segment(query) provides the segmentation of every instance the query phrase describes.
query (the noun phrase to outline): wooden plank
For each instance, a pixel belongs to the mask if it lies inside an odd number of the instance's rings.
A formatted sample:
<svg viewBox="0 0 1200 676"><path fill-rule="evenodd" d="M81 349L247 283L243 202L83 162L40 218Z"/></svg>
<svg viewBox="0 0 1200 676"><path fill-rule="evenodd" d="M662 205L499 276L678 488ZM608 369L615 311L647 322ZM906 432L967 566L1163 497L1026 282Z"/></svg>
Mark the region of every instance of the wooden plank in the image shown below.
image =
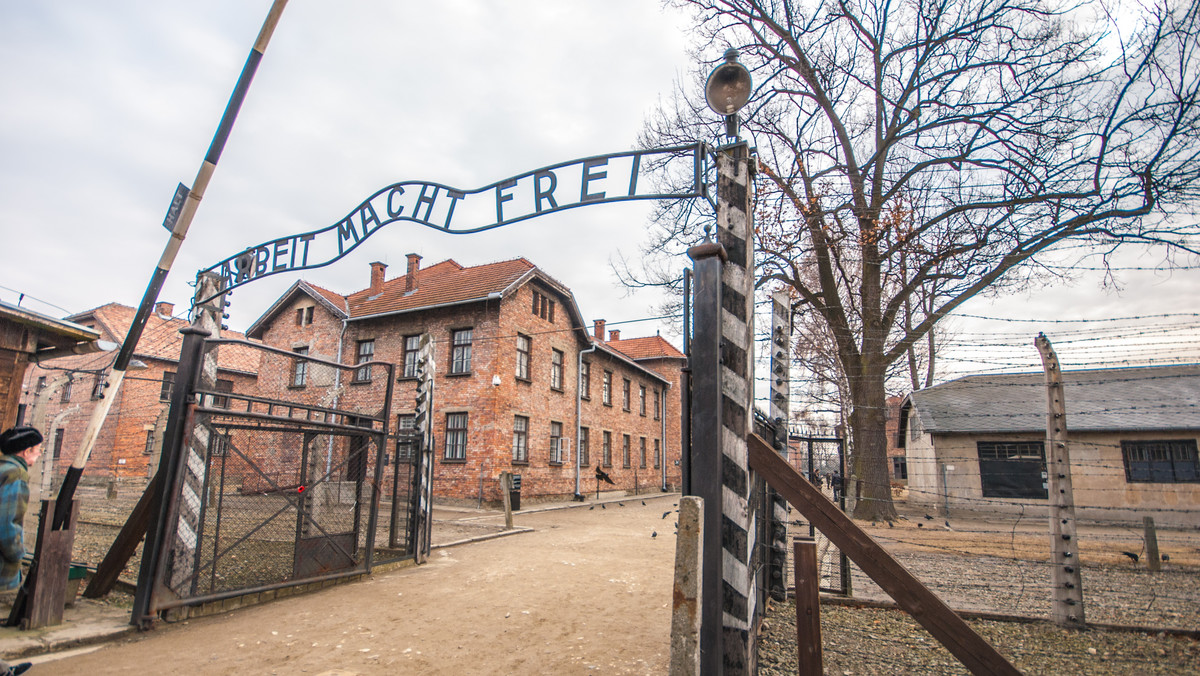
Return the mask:
<svg viewBox="0 0 1200 676"><path fill-rule="evenodd" d="M810 537L796 537L793 542L794 554L795 604L797 614L798 660L799 674L824 674L820 624L820 609L818 559L815 540Z"/></svg>
<svg viewBox="0 0 1200 676"><path fill-rule="evenodd" d="M810 484L760 437L751 433L748 437L749 464L752 470L760 473L774 489L780 493L835 545L845 553L877 584L974 674L996 674L1019 675L1019 671L972 629L940 599L839 509L815 487Z"/></svg>

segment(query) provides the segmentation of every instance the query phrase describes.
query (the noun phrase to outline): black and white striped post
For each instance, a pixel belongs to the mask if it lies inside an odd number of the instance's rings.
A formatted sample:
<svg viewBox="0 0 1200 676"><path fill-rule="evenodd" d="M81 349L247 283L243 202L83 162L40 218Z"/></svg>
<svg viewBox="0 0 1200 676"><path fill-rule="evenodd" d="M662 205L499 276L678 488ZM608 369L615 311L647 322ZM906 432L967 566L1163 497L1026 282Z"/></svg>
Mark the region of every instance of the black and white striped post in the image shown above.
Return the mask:
<svg viewBox="0 0 1200 676"><path fill-rule="evenodd" d="M691 478L692 492L704 499L704 522L701 593L701 674L750 675L756 667L753 625L758 594L751 559L755 549L756 526L751 501L752 478L748 466L747 435L750 430L753 390L753 304L752 161L747 143L737 141L737 111L748 101L752 87L749 72L738 62L736 49L727 51L724 62L712 71L705 88L710 108L725 116L728 144L716 149L717 191L716 242L707 242L688 251L695 262L695 330L689 362L692 377Z"/></svg>

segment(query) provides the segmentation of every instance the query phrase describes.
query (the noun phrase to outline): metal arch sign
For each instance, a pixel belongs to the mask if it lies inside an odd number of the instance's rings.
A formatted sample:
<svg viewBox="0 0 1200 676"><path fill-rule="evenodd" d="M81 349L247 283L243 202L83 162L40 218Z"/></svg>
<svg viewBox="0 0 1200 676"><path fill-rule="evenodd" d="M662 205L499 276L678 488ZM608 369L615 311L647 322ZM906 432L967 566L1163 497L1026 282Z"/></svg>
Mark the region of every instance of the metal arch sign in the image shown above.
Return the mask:
<svg viewBox="0 0 1200 676"><path fill-rule="evenodd" d="M471 191L430 182L408 181L392 184L374 193L341 220L325 228L272 240L246 249L200 272L218 274L223 280L222 288L225 292L252 280L284 272L327 266L346 255L381 228L397 221L409 221L452 234L474 233L581 206L630 200L691 198L703 195L704 145L699 143L686 146L615 153L568 161L520 174ZM691 174L691 185L674 192L645 191L646 183L661 185L667 181L645 181L646 175Z"/></svg>

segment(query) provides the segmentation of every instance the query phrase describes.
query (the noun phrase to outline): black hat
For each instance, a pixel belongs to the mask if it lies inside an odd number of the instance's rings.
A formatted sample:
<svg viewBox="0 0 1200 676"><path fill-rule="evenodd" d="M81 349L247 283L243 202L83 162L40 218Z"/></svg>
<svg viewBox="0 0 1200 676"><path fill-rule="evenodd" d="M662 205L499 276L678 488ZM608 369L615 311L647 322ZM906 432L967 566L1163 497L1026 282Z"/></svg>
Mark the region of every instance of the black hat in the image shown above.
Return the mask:
<svg viewBox="0 0 1200 676"><path fill-rule="evenodd" d="M15 454L38 445L43 442L43 435L36 429L29 426L20 426L11 428L0 434L0 452L6 455Z"/></svg>

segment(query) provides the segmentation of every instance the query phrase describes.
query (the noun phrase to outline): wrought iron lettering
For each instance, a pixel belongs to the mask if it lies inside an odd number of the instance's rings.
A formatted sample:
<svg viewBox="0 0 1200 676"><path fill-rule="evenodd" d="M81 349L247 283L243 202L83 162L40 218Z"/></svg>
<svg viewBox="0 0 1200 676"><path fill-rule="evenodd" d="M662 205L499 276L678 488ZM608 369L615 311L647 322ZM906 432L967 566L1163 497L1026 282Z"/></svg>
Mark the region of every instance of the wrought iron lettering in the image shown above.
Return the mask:
<svg viewBox="0 0 1200 676"><path fill-rule="evenodd" d="M201 272L215 272L225 280L225 291L257 278L292 270L310 269L327 265L352 251L378 229L398 221L409 221L452 234L474 233L581 206L610 202L649 199L678 199L702 196L700 165L704 159L702 144L688 146L617 153L574 160L533 170L470 191L431 182L405 181L389 185L374 193L333 225L306 233L278 238L241 251ZM657 190L643 186L669 185L668 177L686 177L690 184L675 190ZM648 170L656 180L642 180Z"/></svg>

